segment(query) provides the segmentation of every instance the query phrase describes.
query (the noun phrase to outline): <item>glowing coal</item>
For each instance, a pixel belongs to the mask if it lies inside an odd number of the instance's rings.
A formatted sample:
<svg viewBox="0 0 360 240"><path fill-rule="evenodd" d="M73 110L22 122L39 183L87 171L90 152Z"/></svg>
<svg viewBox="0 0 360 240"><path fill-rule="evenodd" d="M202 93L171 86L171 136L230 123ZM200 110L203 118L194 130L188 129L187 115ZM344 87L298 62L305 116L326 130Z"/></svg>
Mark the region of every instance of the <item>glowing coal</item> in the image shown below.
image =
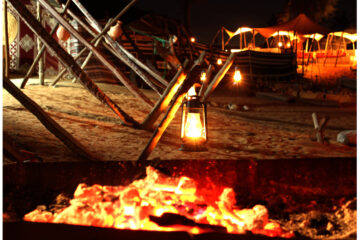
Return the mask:
<svg viewBox="0 0 360 240"><path fill-rule="evenodd" d="M244 233L249 230L256 234L263 234L273 237L277 236L289 238L294 236L293 233L283 231L278 223L269 221L267 208L258 204L251 209L237 209L236 204L235 194L232 188L224 188L221 194L217 197L211 197L214 201L209 201L209 197L202 194L198 190L196 182L188 177L169 177L162 174L152 167L148 167L146 171L147 175L144 179L137 180L126 186L104 186L98 185L88 186L83 183L79 184L74 194L74 198L70 200L70 205L53 211L48 211L43 208L38 208L24 216L25 221L59 223L123 229L162 231L187 231L193 234L215 231L225 231L231 233Z"/></svg>

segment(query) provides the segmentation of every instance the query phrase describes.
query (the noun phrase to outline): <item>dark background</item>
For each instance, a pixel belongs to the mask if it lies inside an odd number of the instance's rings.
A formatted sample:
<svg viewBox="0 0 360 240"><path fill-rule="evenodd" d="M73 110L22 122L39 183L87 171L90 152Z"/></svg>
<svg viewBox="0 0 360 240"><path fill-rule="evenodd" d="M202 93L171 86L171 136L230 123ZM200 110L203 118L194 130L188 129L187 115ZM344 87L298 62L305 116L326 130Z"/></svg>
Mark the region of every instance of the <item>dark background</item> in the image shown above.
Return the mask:
<svg viewBox="0 0 360 240"><path fill-rule="evenodd" d="M197 40L204 43L209 43L219 29L223 26L229 30L234 31L240 26L259 27L263 27L275 25L277 21L277 17L283 12L287 5L288 0L249 0L245 1L239 0L191 0L190 17L190 31ZM138 0L132 8L124 17L125 21L134 20L139 16L148 12L158 14L179 20L181 23L185 23L184 13L185 13L185 0ZM336 10L331 18L321 22L321 24L335 31L336 30L356 27L356 0L338 0L336 4ZM128 1L100 0L102 1L82 1L83 3L94 16L101 18L112 17L116 15Z"/></svg>

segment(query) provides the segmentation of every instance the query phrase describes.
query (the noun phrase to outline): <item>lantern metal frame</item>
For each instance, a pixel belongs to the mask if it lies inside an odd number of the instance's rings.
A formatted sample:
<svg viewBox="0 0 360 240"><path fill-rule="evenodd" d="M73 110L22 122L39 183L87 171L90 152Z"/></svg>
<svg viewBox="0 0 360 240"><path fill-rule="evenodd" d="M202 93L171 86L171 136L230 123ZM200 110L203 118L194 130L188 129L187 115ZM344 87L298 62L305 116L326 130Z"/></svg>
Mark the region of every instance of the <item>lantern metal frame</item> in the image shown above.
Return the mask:
<svg viewBox="0 0 360 240"><path fill-rule="evenodd" d="M191 151L196 152L207 151L206 144L208 140L207 117L207 110L206 103L201 102L198 95L194 95L192 96L188 96L182 104L182 110L181 127L180 132L181 130L181 136L182 144L179 150L184 151ZM187 137L185 134L185 125L186 127L188 113L199 113L202 118L202 136L195 138Z"/></svg>

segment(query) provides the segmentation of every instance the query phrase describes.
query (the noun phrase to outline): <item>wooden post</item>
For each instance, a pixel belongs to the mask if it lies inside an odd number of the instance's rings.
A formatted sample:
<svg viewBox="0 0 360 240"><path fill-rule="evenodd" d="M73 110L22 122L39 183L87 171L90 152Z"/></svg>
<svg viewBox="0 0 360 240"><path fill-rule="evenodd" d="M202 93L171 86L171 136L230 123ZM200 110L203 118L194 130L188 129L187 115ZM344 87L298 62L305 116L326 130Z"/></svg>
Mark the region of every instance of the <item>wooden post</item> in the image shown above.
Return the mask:
<svg viewBox="0 0 360 240"><path fill-rule="evenodd" d="M42 55L43 56L39 59L38 66L38 74L40 85L44 85L44 56ZM39 1L36 2L37 10L37 19L42 25L42 13L41 6L39 2ZM37 47L38 51L41 49L42 45L40 38L36 37L37 43Z"/></svg>
<svg viewBox="0 0 360 240"><path fill-rule="evenodd" d="M87 88L95 97L103 103L110 107L119 117L123 125L135 127L138 127L138 123L124 112L120 107L101 91L97 86L83 71L76 62L56 41L40 24L34 17L29 10L25 7L23 3L18 0L8 0L13 7L19 14L22 19L29 27L34 33L40 37L45 46L49 48L57 57L60 62L66 67L67 67L72 74L78 77L83 86Z"/></svg>
<svg viewBox="0 0 360 240"><path fill-rule="evenodd" d="M169 84L163 93L161 97L157 102L152 110L147 116L143 122L141 123L140 128L145 129L151 129L153 125L159 116L163 113L178 90L183 83L186 78L187 74L185 72L183 67L180 67L178 71ZM184 63L184 68L188 63L188 58Z"/></svg>
<svg viewBox="0 0 360 240"><path fill-rule="evenodd" d="M24 88L28 80L35 68L35 67L41 58L46 48L45 45L42 45L41 49L38 51L37 55L34 60L28 71L24 77L21 83L20 88ZM61 12L62 15L64 15L71 2L71 0L67 0L66 4ZM52 29L50 33L51 37L54 34L57 29L59 25L59 23L57 23Z"/></svg>
<svg viewBox="0 0 360 240"><path fill-rule="evenodd" d="M204 96L202 100L204 102L206 102L210 94L211 93L213 92L225 75L231 66L234 60L235 55L236 57L235 53L231 53L223 66L215 76L206 90Z"/></svg>
<svg viewBox="0 0 360 240"><path fill-rule="evenodd" d="M222 49L224 52L224 31L223 26L221 30L222 36Z"/></svg>
<svg viewBox="0 0 360 240"><path fill-rule="evenodd" d="M9 48L9 44L8 29L8 25L7 8L7 4L6 0L3 0L3 7L4 33L5 42L3 47L4 53L4 75L5 77L9 77L10 63Z"/></svg>
<svg viewBox="0 0 360 240"><path fill-rule="evenodd" d="M139 65L144 69L153 77L166 86L168 83L149 68L144 64L137 59L117 42L112 39L108 34L103 35L107 41L110 45L116 52L118 57L145 81L153 90L157 91L157 89L154 85L144 74L133 62L137 63ZM100 33L101 31L101 27L99 23L92 16L78 0L73 0L73 1L82 12L85 16L95 27ZM121 16L119 13L116 17ZM137 0L132 0L135 1Z"/></svg>
<svg viewBox="0 0 360 240"><path fill-rule="evenodd" d="M169 107L165 115L153 134L146 146L138 158L137 161L142 163L145 162L150 155L153 150L156 146L168 126L174 117L177 111L181 105L184 97L189 89L190 89L197 80L198 75L199 76L201 69L200 65L197 65L188 75L183 84L174 97L174 100Z"/></svg>
<svg viewBox="0 0 360 240"><path fill-rule="evenodd" d="M94 53L99 60L101 62L119 79L130 92L148 106L153 107L152 101L147 97L121 72L110 62L106 58L103 53L101 53L98 49L94 47L69 24L51 5L44 0L38 0L44 8L48 10L51 15L72 35L78 39L82 43ZM110 26L106 27L100 34L105 34L104 30L108 30ZM113 18L112 22L115 20ZM137 0L132 0L135 1Z"/></svg>
<svg viewBox="0 0 360 240"><path fill-rule="evenodd" d="M27 109L38 118L41 123L53 134L58 138L71 150L77 155L79 156L81 160L86 160L90 161L94 160L98 160L79 142L69 133L51 118L47 114L46 112L42 110L40 106L33 101L28 97L20 90L6 77L4 77L3 85L5 89L23 105Z"/></svg>

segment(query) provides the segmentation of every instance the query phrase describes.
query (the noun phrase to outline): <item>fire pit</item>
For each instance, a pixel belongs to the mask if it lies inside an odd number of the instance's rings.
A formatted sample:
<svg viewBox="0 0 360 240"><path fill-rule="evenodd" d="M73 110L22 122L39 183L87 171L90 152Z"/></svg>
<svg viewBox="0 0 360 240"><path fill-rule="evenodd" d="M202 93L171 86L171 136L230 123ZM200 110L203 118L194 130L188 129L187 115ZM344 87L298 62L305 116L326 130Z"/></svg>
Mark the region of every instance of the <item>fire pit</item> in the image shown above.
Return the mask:
<svg viewBox="0 0 360 240"><path fill-rule="evenodd" d="M196 185L197 190L206 195L208 202L215 202L219 200L219 196L227 189L233 189L234 195L234 204L240 209L264 206L268 209L270 217L283 218L293 212L304 212L313 210L328 211L342 199L350 199L356 195L356 159L329 159L266 160L262 161L244 160L233 161L229 160L192 160L162 161L154 168L129 162L59 163L12 165L4 166L4 239L15 239L24 238L31 235L40 239L87 238L98 239L108 239L116 237L123 239L217 239L225 237L229 239L270 239L269 236L245 232L241 234L230 234L217 226L207 226L201 225L200 230L207 227L214 228L210 231L199 232L194 235L190 232L175 230L177 232L133 230L123 230L107 228L60 224L26 222L22 220L25 215L32 211L39 205L51 206L58 195L71 197L79 183L84 183L77 194L95 184L111 186L127 186L135 180L142 181L146 175L146 170L164 176L171 180L190 179L195 182L188 182L189 189ZM179 221L179 215L170 215L152 216L154 221L174 220ZM295 233L294 238L300 239L305 237Z"/></svg>

